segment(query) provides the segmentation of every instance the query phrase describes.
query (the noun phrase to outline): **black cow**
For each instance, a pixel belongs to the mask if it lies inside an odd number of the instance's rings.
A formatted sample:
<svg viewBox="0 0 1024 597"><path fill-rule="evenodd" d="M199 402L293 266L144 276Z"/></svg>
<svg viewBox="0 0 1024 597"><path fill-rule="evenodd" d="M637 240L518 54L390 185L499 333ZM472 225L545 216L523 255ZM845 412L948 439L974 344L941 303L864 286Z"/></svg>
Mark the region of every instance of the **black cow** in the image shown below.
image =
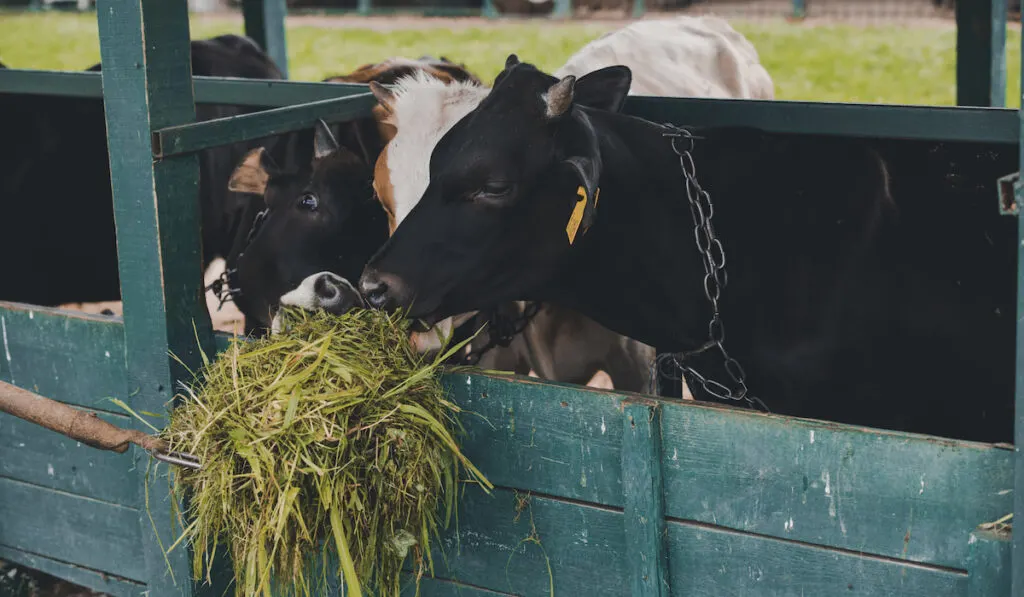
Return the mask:
<svg viewBox="0 0 1024 597"><path fill-rule="evenodd" d="M0 299L44 305L116 300L120 297L110 175L102 100L46 96L1 95L0 106L4 142L0 143L0 254L6 257L0 273ZM238 230L247 230L255 214L248 197L228 191L227 183L232 171L248 150L261 143L256 141L207 150L200 154L200 193L204 265L229 252ZM267 79L282 79L280 71L251 40L233 34L191 42L192 72L197 75ZM256 108L209 105L198 105L197 119L205 120L253 112ZM100 70L99 64L88 70Z"/></svg>
<svg viewBox="0 0 1024 597"><path fill-rule="evenodd" d="M235 304L245 316L247 333L260 335L270 328L282 296L289 293L294 305L345 312L359 296L346 279L356 280L367 260L387 238L386 214L375 199L372 187L374 163L392 133L371 116L327 127L322 121L314 129L299 131L276 138L272 147L251 149L231 176L228 189L249 195L249 211L264 211L257 228L238 235L227 257L230 284ZM325 82L364 83L372 81L389 84L420 70L444 82L473 82L479 84L479 80L461 65L444 58L425 56L415 60L396 58L362 66L349 74L330 77ZM334 273L308 288L300 286L309 275L322 271Z"/></svg>
<svg viewBox="0 0 1024 597"><path fill-rule="evenodd" d="M721 317L727 327L726 348L746 369L748 387L775 412L967 439L1007 442L1012 438L1013 351L1012 297L985 266L1003 250L977 232L953 234L910 226L891 194L885 164L866 142L768 134L750 129L698 129L692 155L698 180L711 195L714 227L724 249L728 279L720 300ZM687 199L687 185L671 141L686 149L674 129L620 113L632 77L626 67L609 67L579 78L556 79L511 56L488 97L444 136L431 155L430 183L421 200L365 269L359 287L368 302L378 308L408 307L410 316L431 320L516 299L551 301L585 313L612 329L666 351L697 352L708 343L712 310L706 295L704 258L694 245L694 218ZM693 362L697 369L723 382L727 380L718 351L704 351ZM928 254L962 253L974 269L945 270L946 263L929 261ZM708 395L690 383L698 400ZM566 228L578 232L573 243Z"/></svg>

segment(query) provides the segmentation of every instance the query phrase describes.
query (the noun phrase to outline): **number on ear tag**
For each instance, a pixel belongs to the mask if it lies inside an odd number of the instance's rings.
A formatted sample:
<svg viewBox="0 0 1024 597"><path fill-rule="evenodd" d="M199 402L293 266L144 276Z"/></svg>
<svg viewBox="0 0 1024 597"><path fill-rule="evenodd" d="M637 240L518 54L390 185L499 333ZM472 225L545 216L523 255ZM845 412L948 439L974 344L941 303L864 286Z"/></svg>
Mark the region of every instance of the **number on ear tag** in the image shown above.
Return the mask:
<svg viewBox="0 0 1024 597"><path fill-rule="evenodd" d="M574 207L566 228L566 231L570 245L573 244L584 214L587 202L587 193L583 186L579 186L577 192L578 197L576 205Z"/></svg>

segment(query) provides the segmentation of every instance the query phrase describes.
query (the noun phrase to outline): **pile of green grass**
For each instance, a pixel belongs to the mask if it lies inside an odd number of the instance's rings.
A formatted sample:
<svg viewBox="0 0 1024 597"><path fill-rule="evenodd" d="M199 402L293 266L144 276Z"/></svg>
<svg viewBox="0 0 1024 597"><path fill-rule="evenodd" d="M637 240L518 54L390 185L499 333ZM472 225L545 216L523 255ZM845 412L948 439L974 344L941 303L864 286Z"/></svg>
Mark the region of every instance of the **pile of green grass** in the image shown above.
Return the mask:
<svg viewBox="0 0 1024 597"><path fill-rule="evenodd" d="M322 557L337 557L349 596L400 594L401 567L410 557L416 580L432 567L430 544L451 519L460 480L491 488L489 481L462 455L456 441L458 407L447 400L438 378L440 362L464 345L458 345L426 362L408 343L408 323L400 315L362 309L340 317L296 311L285 312L283 333L253 342L235 342L217 361L208 364L173 413L163 435L173 449L198 456L202 469L177 468L172 481L186 504L184 537L194 548L193 574L210 579L215 551L226 543L232 557L238 597L266 594L309 596L322 591L324 578L309 578L310 564Z"/></svg>

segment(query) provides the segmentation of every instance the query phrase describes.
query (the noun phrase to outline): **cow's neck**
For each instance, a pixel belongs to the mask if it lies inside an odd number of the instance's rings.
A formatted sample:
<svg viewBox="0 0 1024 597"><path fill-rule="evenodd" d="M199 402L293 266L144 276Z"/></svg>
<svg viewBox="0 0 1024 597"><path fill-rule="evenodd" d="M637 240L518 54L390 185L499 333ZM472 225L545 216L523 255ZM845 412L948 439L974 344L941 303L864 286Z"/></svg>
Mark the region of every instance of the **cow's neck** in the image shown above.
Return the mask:
<svg viewBox="0 0 1024 597"><path fill-rule="evenodd" d="M639 119L600 112L591 112L601 143L603 167L600 183L600 201L594 224L582 239L566 275L554 284L557 300L588 314L615 331L656 346L660 350L689 350L702 345L707 340L707 324L711 311L702 289L703 269L694 241L693 220L689 210L680 163L661 127Z"/></svg>

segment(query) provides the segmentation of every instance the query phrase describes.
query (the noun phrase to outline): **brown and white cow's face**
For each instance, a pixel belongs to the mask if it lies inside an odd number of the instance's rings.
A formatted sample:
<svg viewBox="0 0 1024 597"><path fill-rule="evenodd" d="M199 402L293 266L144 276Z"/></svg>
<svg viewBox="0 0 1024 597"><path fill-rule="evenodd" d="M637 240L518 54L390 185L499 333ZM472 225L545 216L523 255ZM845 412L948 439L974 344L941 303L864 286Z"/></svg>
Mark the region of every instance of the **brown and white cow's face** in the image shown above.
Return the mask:
<svg viewBox="0 0 1024 597"><path fill-rule="evenodd" d="M368 265L359 285L370 304L380 308L408 307L411 316L434 321L456 313L493 306L501 302L527 298L530 291L551 277L567 256L581 221L584 230L594 211L601 168L597 134L578 105L618 111L629 89L630 73L625 67L608 67L579 79L570 76L561 81L511 57L493 89L479 105L444 134L431 155L427 188L388 242ZM566 221L577 223L568 239ZM579 205L586 207L577 217L575 213Z"/></svg>
<svg viewBox="0 0 1024 597"><path fill-rule="evenodd" d="M388 88L373 82L369 85L379 102L378 111L374 113L382 127L389 127L393 134L377 160L374 172L374 190L389 218L391 234L420 200L429 183L429 157L437 143L452 126L477 106L490 91L476 82L441 79L428 72L418 72L400 79Z"/></svg>

